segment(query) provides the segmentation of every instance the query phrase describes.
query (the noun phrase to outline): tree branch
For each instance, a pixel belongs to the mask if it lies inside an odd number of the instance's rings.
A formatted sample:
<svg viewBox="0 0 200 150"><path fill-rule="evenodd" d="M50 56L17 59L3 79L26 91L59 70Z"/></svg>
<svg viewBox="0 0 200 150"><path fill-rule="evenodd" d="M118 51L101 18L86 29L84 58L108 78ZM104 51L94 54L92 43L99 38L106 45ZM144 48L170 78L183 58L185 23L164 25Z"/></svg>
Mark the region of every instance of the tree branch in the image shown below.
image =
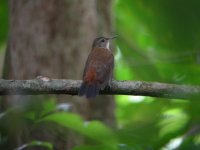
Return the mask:
<svg viewBox="0 0 200 150"><path fill-rule="evenodd" d="M110 87L105 88L104 90L100 91L100 94L119 95L134 95L147 96L165 98L191 99L194 99L200 97L200 86L179 85L154 82L132 81L117 81L113 80ZM22 80L8 80L0 79L0 95L28 95L51 94L62 94L77 95L79 87L80 87L82 81L80 80L72 80L56 79L52 79L44 78L44 79Z"/></svg>

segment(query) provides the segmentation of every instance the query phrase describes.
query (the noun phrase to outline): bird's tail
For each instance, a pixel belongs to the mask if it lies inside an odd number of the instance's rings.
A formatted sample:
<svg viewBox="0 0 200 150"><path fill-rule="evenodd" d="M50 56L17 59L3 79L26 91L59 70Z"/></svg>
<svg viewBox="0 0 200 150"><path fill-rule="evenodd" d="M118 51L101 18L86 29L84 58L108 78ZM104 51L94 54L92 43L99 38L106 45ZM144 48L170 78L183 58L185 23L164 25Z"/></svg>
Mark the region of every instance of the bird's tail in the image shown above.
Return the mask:
<svg viewBox="0 0 200 150"><path fill-rule="evenodd" d="M86 98L90 99L88 98L95 98L99 93L100 88L99 88L98 84L94 83L96 84L91 84L90 82L90 84L83 82L80 88L79 92L79 96L84 96L85 94Z"/></svg>

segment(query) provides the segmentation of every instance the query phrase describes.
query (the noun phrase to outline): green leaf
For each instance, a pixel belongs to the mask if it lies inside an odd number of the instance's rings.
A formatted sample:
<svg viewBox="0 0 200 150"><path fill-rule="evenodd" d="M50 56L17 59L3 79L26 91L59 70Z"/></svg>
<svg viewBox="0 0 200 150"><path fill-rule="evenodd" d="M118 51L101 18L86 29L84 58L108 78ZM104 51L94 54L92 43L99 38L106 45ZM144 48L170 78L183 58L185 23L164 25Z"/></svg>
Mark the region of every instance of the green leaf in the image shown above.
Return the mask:
<svg viewBox="0 0 200 150"><path fill-rule="evenodd" d="M8 2L7 0L3 0L1 1L0 2L0 18L1 22L0 27L1 25L0 30L0 51L1 49L2 43L3 45L6 41L8 32Z"/></svg>
<svg viewBox="0 0 200 150"><path fill-rule="evenodd" d="M160 134L161 138L163 136L169 135L167 134L172 134L181 130L185 126L189 119L188 115L183 112L180 108L175 108L177 109L172 109L168 110L165 112L164 113L162 118L159 124L160 128L161 127Z"/></svg>
<svg viewBox="0 0 200 150"><path fill-rule="evenodd" d="M16 150L21 150L31 147L37 147L35 146L39 147L43 147L48 149L49 150L53 150L53 145L51 143L42 141L32 141L32 142L25 144L24 144L21 146L15 149Z"/></svg>
<svg viewBox="0 0 200 150"><path fill-rule="evenodd" d="M40 122L49 121L54 122L60 125L71 129L81 134L98 142L104 145L111 147L116 147L117 142L116 141L115 136L111 129L110 129L100 122L98 121L84 122L81 118L81 117L77 115L72 113L67 113L62 112L58 113L55 113L47 116L40 120L38 121Z"/></svg>
<svg viewBox="0 0 200 150"><path fill-rule="evenodd" d="M93 146L95 145L91 146L87 145L81 145L83 146L78 146L72 149L75 150L119 150L116 148L114 148L103 145L97 145Z"/></svg>

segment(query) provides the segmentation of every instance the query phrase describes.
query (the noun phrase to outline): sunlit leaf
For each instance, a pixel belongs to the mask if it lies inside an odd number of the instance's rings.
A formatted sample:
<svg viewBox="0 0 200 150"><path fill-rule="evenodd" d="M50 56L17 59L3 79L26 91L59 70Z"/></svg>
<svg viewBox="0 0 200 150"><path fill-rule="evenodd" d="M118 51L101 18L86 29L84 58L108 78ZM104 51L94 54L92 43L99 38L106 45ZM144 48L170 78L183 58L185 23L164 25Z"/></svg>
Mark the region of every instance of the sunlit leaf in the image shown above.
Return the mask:
<svg viewBox="0 0 200 150"><path fill-rule="evenodd" d="M40 122L49 121L57 123L62 126L66 127L73 130L90 138L103 144L114 148L115 146L116 148L116 141L115 136L111 129L110 129L100 122L98 121L84 122L78 115L71 113L64 113L60 112L62 113L55 113L47 116L39 121Z"/></svg>
<svg viewBox="0 0 200 150"><path fill-rule="evenodd" d="M187 114L185 114L182 110L177 108L178 109L175 109L169 110L164 113L162 118L159 124L159 126L161 126L160 136L162 136L160 137L164 136L168 134L171 134L175 132L179 131L184 128L184 127L188 121L189 118Z"/></svg>

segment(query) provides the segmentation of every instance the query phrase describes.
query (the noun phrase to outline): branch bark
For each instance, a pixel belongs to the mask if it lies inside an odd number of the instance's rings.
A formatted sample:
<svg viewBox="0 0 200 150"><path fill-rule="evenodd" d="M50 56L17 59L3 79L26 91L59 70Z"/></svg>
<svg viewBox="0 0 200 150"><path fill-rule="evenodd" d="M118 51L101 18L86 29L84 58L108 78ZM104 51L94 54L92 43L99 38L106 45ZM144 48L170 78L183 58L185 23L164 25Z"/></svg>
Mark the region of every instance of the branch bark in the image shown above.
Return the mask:
<svg viewBox="0 0 200 150"><path fill-rule="evenodd" d="M100 94L113 95L134 95L147 96L165 98L191 99L195 99L199 97L200 97L200 86L182 85L162 83L155 82L133 81L119 81L113 80L110 87L105 88L104 90L100 91ZM0 79L0 95L28 95L51 94L60 94L77 95L79 87L80 87L82 81L80 80L71 80L59 79L55 79L41 78L43 79L23 80L8 80Z"/></svg>

